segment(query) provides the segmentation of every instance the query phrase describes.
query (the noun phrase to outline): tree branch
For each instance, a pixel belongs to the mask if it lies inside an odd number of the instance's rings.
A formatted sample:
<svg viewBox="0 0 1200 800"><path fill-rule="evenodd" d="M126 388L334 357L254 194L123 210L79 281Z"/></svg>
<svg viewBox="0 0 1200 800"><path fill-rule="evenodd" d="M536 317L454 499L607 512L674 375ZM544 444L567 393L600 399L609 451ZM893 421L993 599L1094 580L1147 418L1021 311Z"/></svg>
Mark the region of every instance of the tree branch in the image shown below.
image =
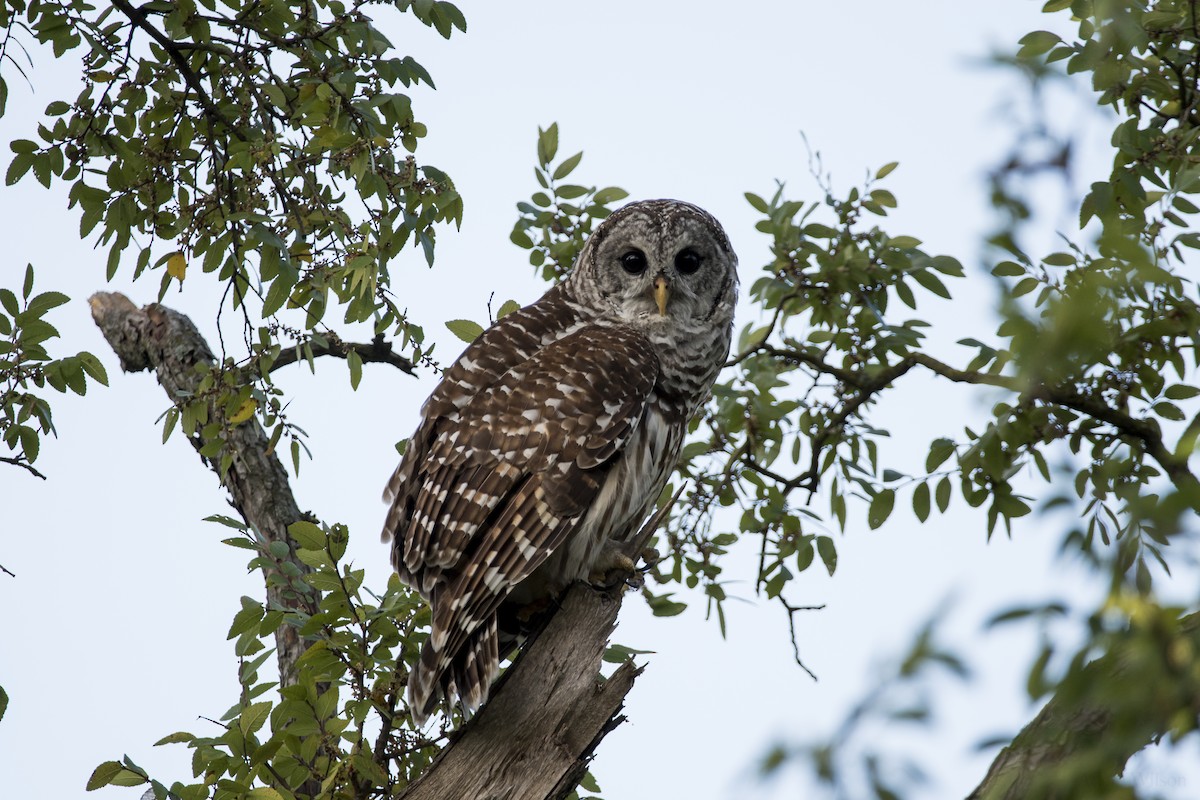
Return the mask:
<svg viewBox="0 0 1200 800"><path fill-rule="evenodd" d="M808 470L792 479L785 478L748 459L744 461L749 468L781 484L785 494L798 487L809 486L815 480L821 454L826 443L838 433L848 418L880 391L919 365L952 382L993 386L1024 395L1035 400L1069 409L1111 426L1123 437L1137 441L1148 455L1159 465L1194 510L1200 511L1200 481L1188 466L1189 451L1173 452L1165 443L1160 426L1153 419L1139 418L1111 406L1098 397L1078 393L1070 384L1059 386L1024 386L1018 378L990 373L957 369L924 353L913 353L875 373L838 367L817 356L800 350L761 345L743 355L739 360L753 353L760 353L790 363L807 365L821 373L831 376L854 391L812 441L812 463ZM1200 418L1196 418L1185 430L1179 441L1184 443L1200 429Z"/></svg>
<svg viewBox="0 0 1200 800"><path fill-rule="evenodd" d="M1160 631L1154 648L1147 641L1128 638L1063 681L1037 716L998 754L980 785L969 795L968 800L1032 800L1039 798L1103 797L1104 791L1093 781L1108 781L1122 773L1129 758L1180 724L1179 702L1148 703L1145 693L1120 691L1113 688L1154 679L1149 685L1162 685L1162 692L1172 692L1174 701L1185 696L1193 714L1200 714L1200 692L1196 691L1195 666L1191 656L1200 646L1200 612L1181 618L1175 631ZM1189 669L1193 675L1189 691L1185 675Z"/></svg>
<svg viewBox="0 0 1200 800"><path fill-rule="evenodd" d="M46 476L22 458L0 457L0 462L10 464L25 469L34 476L46 481Z"/></svg>
<svg viewBox="0 0 1200 800"><path fill-rule="evenodd" d="M89 298L92 315L126 372L153 370L172 403L179 405L192 400L201 378L200 365L214 365L214 355L193 323L186 316L154 303L139 309L123 294L100 292ZM289 546L286 559L304 575L312 570L297 558L295 548L286 531L289 525L303 519L278 456L268 450L269 438L254 418L230 429L226 445L234 460L221 482L231 494L231 502L245 521L269 543L282 542ZM315 611L315 598L301 577L289 578L278 570L267 570L267 599L269 608L302 610L310 614ZM282 686L295 681L295 663L307 647L294 628L285 624L276 630L277 655ZM196 436L189 440L197 450L205 443ZM217 466L205 460L219 474Z"/></svg>
<svg viewBox="0 0 1200 800"><path fill-rule="evenodd" d="M1188 466L1187 454L1177 455L1168 449L1164 442L1160 426L1152 419L1134 417L1109 405L1096 397L1085 395L1069 390L1045 388L1033 394L1037 398L1085 414L1099 421L1109 424L1125 437L1139 441L1147 454L1161 466L1171 481L1185 498L1192 509L1200 511L1200 482Z"/></svg>
<svg viewBox="0 0 1200 800"><path fill-rule="evenodd" d="M410 375L417 375L412 362L394 351L392 344L379 335L374 338L370 344L334 341L327 345L310 345L313 357L330 356L345 359L351 351L355 352L364 363L387 363ZM282 351L271 366L271 373L282 367L296 363L304 358L300 347L293 347Z"/></svg>
<svg viewBox="0 0 1200 800"><path fill-rule="evenodd" d="M599 675L600 662L620 607L621 597L599 592L584 584L576 584L565 594L560 607L541 632L524 646L519 657L493 688L491 698L471 721L464 725L426 771L401 796L402 800L443 800L447 798L509 798L523 800L562 800L576 787L602 738L626 719L621 713L624 699L642 669L628 660L607 681Z"/></svg>
<svg viewBox="0 0 1200 800"><path fill-rule="evenodd" d="M239 140L245 140L246 136L239 128L228 120L215 105L211 97L204 87L199 77L191 67L176 42L150 24L145 10L135 7L126 0L112 0L112 5L124 14L130 21L132 25L143 30L164 49L185 82L196 94L197 100L209 117L224 124Z"/></svg>

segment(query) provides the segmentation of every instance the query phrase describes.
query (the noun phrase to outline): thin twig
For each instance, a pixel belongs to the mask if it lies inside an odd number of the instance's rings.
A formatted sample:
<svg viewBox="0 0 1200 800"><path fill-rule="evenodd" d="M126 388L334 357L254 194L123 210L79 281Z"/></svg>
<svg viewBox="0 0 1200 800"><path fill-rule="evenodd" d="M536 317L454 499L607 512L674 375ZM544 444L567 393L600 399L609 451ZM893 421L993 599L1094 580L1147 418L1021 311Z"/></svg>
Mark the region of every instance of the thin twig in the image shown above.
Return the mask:
<svg viewBox="0 0 1200 800"><path fill-rule="evenodd" d="M36 477L46 481L46 476L24 460L20 458L4 457L0 457L0 462L11 464L22 468L26 470Z"/></svg>
<svg viewBox="0 0 1200 800"><path fill-rule="evenodd" d="M795 662L816 682L818 678L803 662L799 650L795 625L795 614L802 611L819 611L825 608L824 604L816 606L791 606L783 596L779 594L778 599L788 613L788 617L791 642L793 646Z"/></svg>

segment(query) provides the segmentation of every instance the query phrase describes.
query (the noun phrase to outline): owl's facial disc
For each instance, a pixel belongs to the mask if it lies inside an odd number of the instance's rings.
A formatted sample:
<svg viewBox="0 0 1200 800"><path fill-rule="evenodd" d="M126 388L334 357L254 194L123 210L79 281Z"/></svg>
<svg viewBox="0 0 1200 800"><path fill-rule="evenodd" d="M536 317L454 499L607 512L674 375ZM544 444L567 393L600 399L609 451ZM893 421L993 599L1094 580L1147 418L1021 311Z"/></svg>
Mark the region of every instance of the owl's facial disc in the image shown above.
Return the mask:
<svg viewBox="0 0 1200 800"><path fill-rule="evenodd" d="M736 285L736 258L720 225L703 210L681 201L651 200L631 204L613 213L599 226L586 243L570 279L580 299L608 319L656 331L658 336L694 335L699 329L728 322ZM721 318L712 316L719 310Z"/></svg>
<svg viewBox="0 0 1200 800"><path fill-rule="evenodd" d="M668 297L668 283L666 277L660 273L656 278L654 282L654 297L660 316L666 316L666 308Z"/></svg>

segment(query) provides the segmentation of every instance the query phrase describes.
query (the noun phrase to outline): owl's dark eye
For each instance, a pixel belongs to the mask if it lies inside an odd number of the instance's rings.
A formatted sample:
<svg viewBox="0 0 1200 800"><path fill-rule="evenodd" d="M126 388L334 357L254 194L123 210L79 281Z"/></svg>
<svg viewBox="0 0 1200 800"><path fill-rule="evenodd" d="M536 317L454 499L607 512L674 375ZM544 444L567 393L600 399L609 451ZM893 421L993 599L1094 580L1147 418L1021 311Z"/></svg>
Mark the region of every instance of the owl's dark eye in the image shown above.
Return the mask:
<svg viewBox="0 0 1200 800"><path fill-rule="evenodd" d="M631 275L638 275L645 271L647 266L647 262L645 254L639 250L633 249L621 256L619 260L624 271Z"/></svg>
<svg viewBox="0 0 1200 800"><path fill-rule="evenodd" d="M685 248L676 255L675 260L675 267L677 271L684 275L690 275L699 270L703 260L702 256L694 250L690 248Z"/></svg>

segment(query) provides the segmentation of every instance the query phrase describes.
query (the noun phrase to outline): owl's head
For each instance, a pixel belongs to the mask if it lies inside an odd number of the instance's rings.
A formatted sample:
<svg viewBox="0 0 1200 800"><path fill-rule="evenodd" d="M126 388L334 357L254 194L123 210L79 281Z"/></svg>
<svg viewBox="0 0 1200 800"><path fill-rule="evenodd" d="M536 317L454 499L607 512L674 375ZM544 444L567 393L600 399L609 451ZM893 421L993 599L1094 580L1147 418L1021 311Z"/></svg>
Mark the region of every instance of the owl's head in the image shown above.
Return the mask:
<svg viewBox="0 0 1200 800"><path fill-rule="evenodd" d="M697 326L724 327L731 323L737 290L737 260L724 231L715 218L695 205L675 200L650 200L628 204L612 214L593 232L580 254L569 280L576 298L594 309L601 317L653 331L676 327L692 329Z"/></svg>

